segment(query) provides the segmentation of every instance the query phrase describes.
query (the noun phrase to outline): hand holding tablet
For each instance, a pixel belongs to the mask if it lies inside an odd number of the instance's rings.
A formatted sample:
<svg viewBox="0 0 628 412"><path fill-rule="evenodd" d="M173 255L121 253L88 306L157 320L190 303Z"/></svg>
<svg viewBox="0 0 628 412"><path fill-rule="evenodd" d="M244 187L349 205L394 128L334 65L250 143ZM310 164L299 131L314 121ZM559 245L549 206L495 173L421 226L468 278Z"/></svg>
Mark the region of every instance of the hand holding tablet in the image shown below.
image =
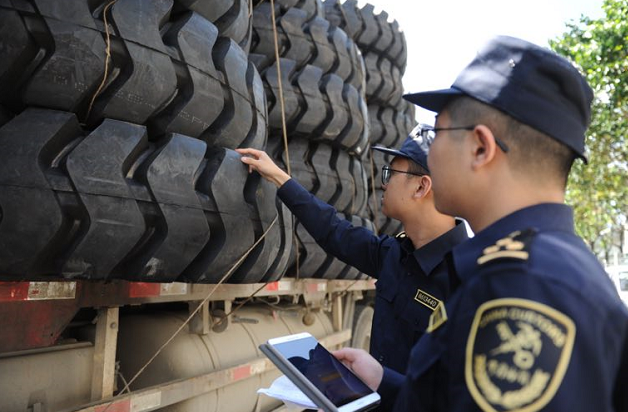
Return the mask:
<svg viewBox="0 0 628 412"><path fill-rule="evenodd" d="M306 395L319 407L326 412L351 412L366 411L375 407L380 402L380 397L328 351L309 333L302 333L273 339L259 346L261 351Z"/></svg>

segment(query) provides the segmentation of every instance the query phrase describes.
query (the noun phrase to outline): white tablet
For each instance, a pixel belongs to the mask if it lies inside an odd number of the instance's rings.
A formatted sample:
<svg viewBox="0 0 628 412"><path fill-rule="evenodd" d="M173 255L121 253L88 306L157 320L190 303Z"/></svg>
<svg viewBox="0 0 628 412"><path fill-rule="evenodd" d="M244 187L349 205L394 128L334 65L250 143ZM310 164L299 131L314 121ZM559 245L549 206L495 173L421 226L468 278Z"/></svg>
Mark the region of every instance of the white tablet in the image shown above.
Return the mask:
<svg viewBox="0 0 628 412"><path fill-rule="evenodd" d="M268 340L266 344L259 345L261 351L302 391L318 406L326 412L353 412L370 410L379 404L380 396L359 379L356 375L339 361L328 351L309 333L302 333Z"/></svg>

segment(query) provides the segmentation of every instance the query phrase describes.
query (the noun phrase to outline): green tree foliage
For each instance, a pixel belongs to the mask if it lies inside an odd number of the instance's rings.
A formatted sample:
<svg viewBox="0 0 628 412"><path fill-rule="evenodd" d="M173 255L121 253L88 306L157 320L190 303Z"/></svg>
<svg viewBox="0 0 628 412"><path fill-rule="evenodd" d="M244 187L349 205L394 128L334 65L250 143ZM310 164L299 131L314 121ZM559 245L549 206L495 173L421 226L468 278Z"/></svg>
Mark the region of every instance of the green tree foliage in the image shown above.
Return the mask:
<svg viewBox="0 0 628 412"><path fill-rule="evenodd" d="M577 161L571 175L567 190L567 202L574 206L577 231L597 253L608 253L614 237L609 234L620 232L628 213L628 0L605 0L603 7L605 16L599 19L592 19L582 16L579 22L567 24L567 31L559 38L550 42L551 47L560 54L568 57L580 67L595 93L591 125L588 132L587 143L589 165Z"/></svg>

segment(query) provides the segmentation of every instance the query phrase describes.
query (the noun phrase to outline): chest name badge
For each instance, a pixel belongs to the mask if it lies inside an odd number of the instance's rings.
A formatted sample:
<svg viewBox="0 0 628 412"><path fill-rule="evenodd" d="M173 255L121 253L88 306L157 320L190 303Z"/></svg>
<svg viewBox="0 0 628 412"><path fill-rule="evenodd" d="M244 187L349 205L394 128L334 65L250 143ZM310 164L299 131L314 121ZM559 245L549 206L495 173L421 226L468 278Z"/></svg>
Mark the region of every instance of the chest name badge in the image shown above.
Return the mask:
<svg viewBox="0 0 628 412"><path fill-rule="evenodd" d="M570 360L575 337L575 325L570 318L550 307L540 303L523 299L507 298L487 302L480 306L476 312L467 342L465 361L465 378L467 386L474 400L483 411L499 412L509 410L532 412L540 410L552 399L561 383Z"/></svg>
<svg viewBox="0 0 628 412"><path fill-rule="evenodd" d="M433 296L422 290L418 289L414 299L418 302L426 306L433 311L443 302Z"/></svg>

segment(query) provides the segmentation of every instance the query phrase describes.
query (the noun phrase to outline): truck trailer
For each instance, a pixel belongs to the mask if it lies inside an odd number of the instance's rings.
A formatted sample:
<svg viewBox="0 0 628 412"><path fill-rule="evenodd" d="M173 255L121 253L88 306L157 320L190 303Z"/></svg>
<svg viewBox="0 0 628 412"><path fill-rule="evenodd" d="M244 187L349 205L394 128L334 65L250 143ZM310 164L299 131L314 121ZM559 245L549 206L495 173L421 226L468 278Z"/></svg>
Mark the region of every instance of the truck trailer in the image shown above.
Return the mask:
<svg viewBox="0 0 628 412"><path fill-rule="evenodd" d="M330 349L350 345L368 349L375 281L323 251L276 197L276 188L242 165L237 148L250 147L265 150L310 192L336 208L340 216L375 233L395 235L402 226L377 212L382 191L378 171L390 159L370 151L372 145L396 146L415 125L413 106L403 101L401 80L406 62L406 42L398 23L370 5L360 7L355 0L83 0L0 0L0 412L12 412L269 411L283 408L277 400L257 395L258 388L269 386L279 373L257 348L269 338L308 331Z"/></svg>

